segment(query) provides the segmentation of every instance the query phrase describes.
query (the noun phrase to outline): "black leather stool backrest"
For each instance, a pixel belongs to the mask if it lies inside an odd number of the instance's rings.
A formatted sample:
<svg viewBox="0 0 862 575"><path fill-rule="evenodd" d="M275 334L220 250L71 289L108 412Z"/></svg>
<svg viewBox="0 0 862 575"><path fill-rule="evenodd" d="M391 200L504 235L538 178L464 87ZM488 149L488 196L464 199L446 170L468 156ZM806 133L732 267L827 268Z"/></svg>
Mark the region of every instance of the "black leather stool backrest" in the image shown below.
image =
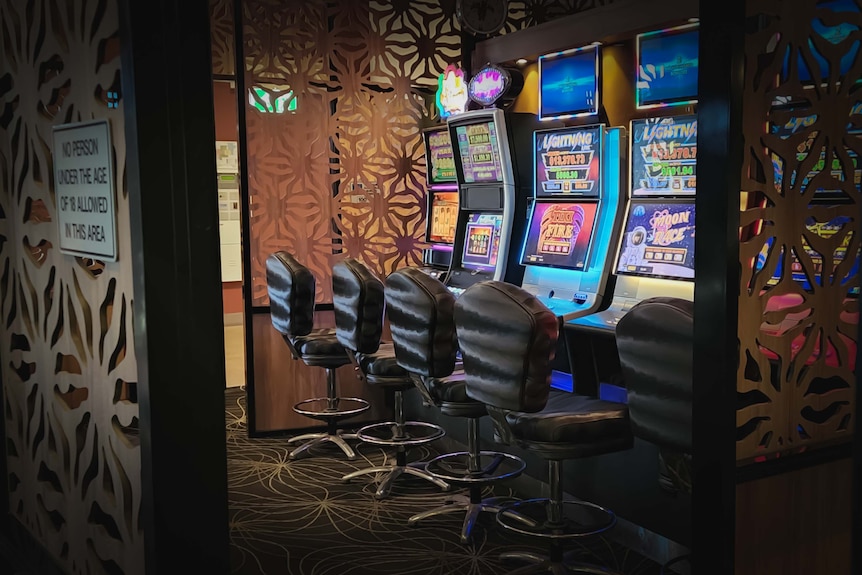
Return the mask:
<svg viewBox="0 0 862 575"><path fill-rule="evenodd" d="M303 336L309 334L313 327L313 319L315 292L315 279L310 270L298 262L292 255L285 251L279 251L269 256L266 261L266 277L269 296L272 322L276 330L288 337Z"/></svg>
<svg viewBox="0 0 862 575"><path fill-rule="evenodd" d="M384 284L360 262L351 257L333 265L333 303L335 315L337 339L344 347L357 353L370 354L378 350L383 328L384 300Z"/></svg>
<svg viewBox="0 0 862 575"><path fill-rule="evenodd" d="M425 377L441 378L449 376L454 370L457 348L454 318L454 297L440 281L415 268L405 268L388 275L385 284L386 309L398 364L409 372Z"/></svg>
<svg viewBox="0 0 862 575"><path fill-rule="evenodd" d="M502 409L525 412L538 412L546 406L550 390L551 362L554 356L559 332L558 318L533 295L516 286L497 281L486 281L471 286L455 302L455 316L458 339L465 371L468 396L487 405Z"/></svg>
<svg viewBox="0 0 862 575"><path fill-rule="evenodd" d="M644 300L632 307L619 321L616 327L616 339L622 373L628 394L628 404L632 428L635 435L660 446L691 454L693 342L693 303L679 298L657 297Z"/></svg>

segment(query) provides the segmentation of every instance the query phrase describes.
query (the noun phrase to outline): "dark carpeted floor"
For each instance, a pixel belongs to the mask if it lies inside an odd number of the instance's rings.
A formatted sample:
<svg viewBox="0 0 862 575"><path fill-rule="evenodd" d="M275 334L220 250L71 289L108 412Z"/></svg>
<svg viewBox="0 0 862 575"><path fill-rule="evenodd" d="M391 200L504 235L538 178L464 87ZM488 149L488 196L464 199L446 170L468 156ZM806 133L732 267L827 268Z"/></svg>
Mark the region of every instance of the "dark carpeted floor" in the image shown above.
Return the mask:
<svg viewBox="0 0 862 575"><path fill-rule="evenodd" d="M243 390L234 387L226 391L226 408L232 574L250 575L500 575L520 565L503 563L497 557L502 551L523 550L545 553L541 543L503 531L490 515L482 518L471 545L462 545L458 540L463 514L453 514L425 520L410 528L406 520L417 512L439 506L460 491L444 492L423 480L401 478L389 498L378 502L374 497L374 476L369 475L345 485L340 477L353 470L391 460L395 453L382 448L365 444L356 446L359 457L352 463L331 443L294 462L287 459L291 448L285 439L248 438L245 420L246 400ZM595 563L625 575L658 575L659 565L600 536L571 546L580 561ZM416 448L408 454L410 461L425 460L437 454L428 448ZM497 487L494 493L499 496L515 496L509 489Z"/></svg>

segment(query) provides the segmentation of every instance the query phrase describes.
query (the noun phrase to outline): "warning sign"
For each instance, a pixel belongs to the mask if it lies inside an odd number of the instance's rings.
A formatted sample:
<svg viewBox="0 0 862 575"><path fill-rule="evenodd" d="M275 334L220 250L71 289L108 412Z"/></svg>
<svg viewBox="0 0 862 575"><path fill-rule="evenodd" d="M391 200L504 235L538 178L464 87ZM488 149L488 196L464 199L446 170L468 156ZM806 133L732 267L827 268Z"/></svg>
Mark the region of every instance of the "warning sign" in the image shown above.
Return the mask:
<svg viewBox="0 0 862 575"><path fill-rule="evenodd" d="M53 152L60 247L61 253L109 261L117 261L115 221L114 182L112 166L112 152L109 123L106 119L90 122L55 126L53 133Z"/></svg>

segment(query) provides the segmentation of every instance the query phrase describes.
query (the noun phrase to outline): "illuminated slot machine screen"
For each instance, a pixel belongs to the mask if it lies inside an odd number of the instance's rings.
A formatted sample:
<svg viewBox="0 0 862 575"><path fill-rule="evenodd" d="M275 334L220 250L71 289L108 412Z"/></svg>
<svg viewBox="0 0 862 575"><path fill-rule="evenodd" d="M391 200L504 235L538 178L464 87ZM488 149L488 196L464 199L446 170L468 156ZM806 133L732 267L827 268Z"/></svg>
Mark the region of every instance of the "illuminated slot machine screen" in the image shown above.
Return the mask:
<svg viewBox="0 0 862 575"><path fill-rule="evenodd" d="M580 271L586 269L595 226L598 202L545 201L537 200L534 204L520 260L521 264L576 270Z"/></svg>
<svg viewBox="0 0 862 575"><path fill-rule="evenodd" d="M694 195L696 190L697 142L697 115L684 115L673 117L661 117L633 120L630 127L631 149L630 189L632 197L662 195L660 196Z"/></svg>
<svg viewBox="0 0 862 575"><path fill-rule="evenodd" d="M793 71L797 73L799 81L804 85L811 86L815 84L815 74L822 82L833 76L829 61L821 52L819 46L835 47L843 44L845 48L839 64L838 77L842 82L852 67L860 48L860 40L847 41L848 37L858 32L859 27L851 22L848 13L860 13L860 8L854 0L821 0L817 4L811 24L811 28L817 38L812 36L808 40L807 50L797 50L797 60L794 64L791 60L791 45L786 46L781 74L783 80L788 79ZM862 78L855 81L862 82Z"/></svg>
<svg viewBox="0 0 862 575"><path fill-rule="evenodd" d="M469 184L494 183L501 183L503 179L503 173L500 155L500 144L494 120L482 120L471 124L457 125L455 131L463 183Z"/></svg>
<svg viewBox="0 0 862 575"><path fill-rule="evenodd" d="M562 119L597 114L599 107L599 47L595 45L540 56L538 62L539 84L539 120Z"/></svg>
<svg viewBox="0 0 862 575"><path fill-rule="evenodd" d="M697 23L674 28L641 34L636 38L637 56L637 66L636 97L638 109L644 109L691 104L697 102L698 76L698 53L699 33Z"/></svg>
<svg viewBox="0 0 862 575"><path fill-rule="evenodd" d="M426 183L429 188L449 184L456 184L457 180L452 145L449 133L446 127L425 130L423 134L426 153Z"/></svg>
<svg viewBox="0 0 862 575"><path fill-rule="evenodd" d="M429 212L427 218L427 231L426 240L431 243L444 244L453 244L457 224L459 203L457 191L430 191Z"/></svg>
<svg viewBox="0 0 862 575"><path fill-rule="evenodd" d="M535 165L534 189L536 198L549 197L576 196L598 197L601 189L601 158L603 126L598 126L567 128L538 131L534 133Z"/></svg>
<svg viewBox="0 0 862 575"><path fill-rule="evenodd" d="M496 268L499 251L500 238L503 219L502 214L476 212L469 215L467 223L461 262L464 269L482 272L493 272Z"/></svg>
<svg viewBox="0 0 862 575"><path fill-rule="evenodd" d="M803 236L801 240L801 246L811 263L808 273L794 253L790 254L791 277L803 290L813 291L811 279L817 285L822 287L824 280L829 283L834 282L836 274L841 274L839 285L845 285L850 279L858 274L862 254L858 248L853 264L848 267L844 263L853 238L853 232L849 231L854 222L848 216L838 216L823 223L810 216L806 221L807 230L825 240L835 239L832 254L832 270L825 269L823 254L813 249ZM774 238L769 238L757 258L755 267L759 272L766 263L768 255L773 248ZM766 285L775 286L783 276L783 254L775 254L778 258L776 268ZM860 292L859 286L854 286L848 291L848 295L858 296Z"/></svg>
<svg viewBox="0 0 862 575"><path fill-rule="evenodd" d="M695 204L692 200L631 200L625 227L622 235L616 269L618 274L653 278L694 281Z"/></svg>

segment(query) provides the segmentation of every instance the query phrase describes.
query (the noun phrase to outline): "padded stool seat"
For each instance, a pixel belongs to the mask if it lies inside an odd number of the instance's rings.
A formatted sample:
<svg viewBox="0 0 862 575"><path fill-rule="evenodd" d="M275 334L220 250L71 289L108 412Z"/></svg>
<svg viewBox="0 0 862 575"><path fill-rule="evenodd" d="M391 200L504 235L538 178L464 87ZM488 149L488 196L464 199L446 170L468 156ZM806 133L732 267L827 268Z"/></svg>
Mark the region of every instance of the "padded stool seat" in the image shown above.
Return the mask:
<svg viewBox="0 0 862 575"><path fill-rule="evenodd" d="M413 387L408 372L397 363L393 343L380 343L379 351L372 353L356 353L356 359L369 384L400 387L404 386L406 390ZM400 381L392 381L384 378L396 378Z"/></svg>
<svg viewBox="0 0 862 575"><path fill-rule="evenodd" d="M627 406L621 404L555 390L550 392L547 407L535 413L504 411L491 407L489 411L498 423L501 416L505 418L505 426L497 426L508 431L512 436L501 439L507 443L514 442L530 450L539 452L544 458L571 459L593 456L629 448L633 442Z"/></svg>
<svg viewBox="0 0 862 575"><path fill-rule="evenodd" d="M290 341L306 365L326 367L326 366L339 367L343 365L347 365L350 361L342 345L338 342L334 329L328 328L314 329L309 334L292 336Z"/></svg>

